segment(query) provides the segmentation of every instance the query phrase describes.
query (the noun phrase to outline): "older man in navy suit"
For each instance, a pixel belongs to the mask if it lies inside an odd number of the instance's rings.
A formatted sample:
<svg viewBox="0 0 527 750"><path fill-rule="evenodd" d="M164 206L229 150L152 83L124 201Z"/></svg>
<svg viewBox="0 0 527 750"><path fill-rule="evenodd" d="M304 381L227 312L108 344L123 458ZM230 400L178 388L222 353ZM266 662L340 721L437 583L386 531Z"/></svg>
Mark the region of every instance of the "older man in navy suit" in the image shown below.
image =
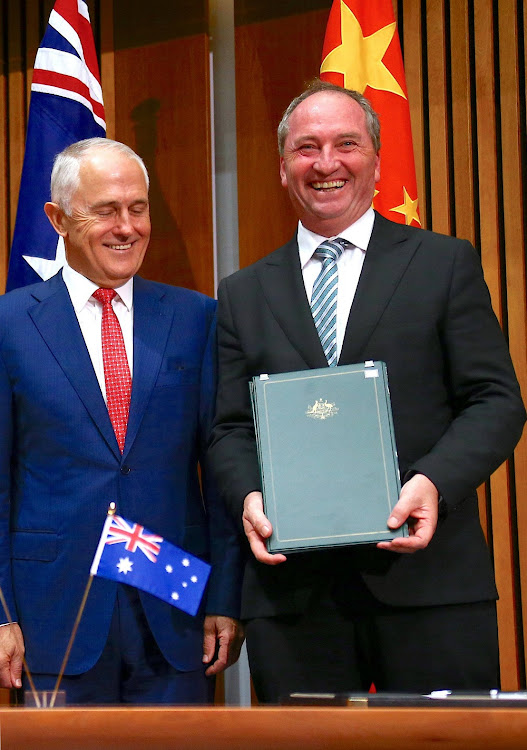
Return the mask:
<svg viewBox="0 0 527 750"><path fill-rule="evenodd" d="M295 238L271 254L223 281L218 294L219 388L211 455L221 489L235 517L242 522L253 553L247 563L242 598L250 665L259 699L270 702L296 691L332 692L368 689L373 680L378 690L427 691L439 688L472 690L496 688L499 681L494 577L478 517L477 486L511 453L522 431L525 413L504 338L494 315L478 257L468 242L396 224L376 214L371 206L381 167L379 122L368 101L358 93L319 82L292 101L279 126L280 176L300 220ZM328 239L342 251L335 254L338 279L335 346L339 365L375 359L386 361L403 489L387 525L394 529L409 520L410 535L372 546L281 555L267 553L265 543L273 529L264 514L248 385L251 376L324 367L331 363L321 343L309 303L323 264L319 249ZM319 456L315 444L307 459L315 466Z"/></svg>
<svg viewBox="0 0 527 750"><path fill-rule="evenodd" d="M118 513L137 522L184 549L213 563L204 603L195 618L135 588L95 578L67 666L63 685L70 703L203 703L210 700L215 675L237 658L242 634L237 622L239 562L236 533L211 483L205 456L215 397L215 301L195 292L148 281L136 276L148 245L150 233L147 172L141 159L127 146L104 138L75 143L57 157L52 176L52 201L45 205L47 216L65 243L67 266L51 280L14 291L0 298L0 581L13 621L0 627L0 685L20 687L23 649L38 688L53 688L75 619L109 502L116 502ZM107 351L114 346L122 360L125 381L115 383L115 367ZM116 339L105 342L105 326L110 319Z"/></svg>

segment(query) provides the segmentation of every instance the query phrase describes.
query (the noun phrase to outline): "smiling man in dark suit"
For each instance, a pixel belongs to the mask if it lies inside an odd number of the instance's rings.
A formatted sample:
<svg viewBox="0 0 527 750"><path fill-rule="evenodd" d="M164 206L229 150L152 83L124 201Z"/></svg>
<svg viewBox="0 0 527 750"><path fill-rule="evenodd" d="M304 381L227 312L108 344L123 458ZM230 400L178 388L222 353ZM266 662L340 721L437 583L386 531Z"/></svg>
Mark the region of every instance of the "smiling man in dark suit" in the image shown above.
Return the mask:
<svg viewBox="0 0 527 750"><path fill-rule="evenodd" d="M300 219L295 238L267 257L224 280L219 287L218 330L220 377L211 455L221 489L234 516L241 520L252 551L245 569L242 615L247 622L247 643L252 674L259 700L273 702L293 691L333 692L368 689L373 680L378 690L425 691L442 688L474 690L495 688L499 681L494 577L479 521L476 489L512 451L521 434L525 413L507 347L492 308L477 254L468 242L392 223L370 208L380 173L380 127L368 100L356 93L318 81L290 104L279 127L280 176ZM268 553L264 543L273 531L264 513L248 386L251 376L321 367L331 364L315 327L310 301L323 261L315 252L326 239L337 240L336 358L341 365L370 360L386 361L403 488L387 524L392 528L410 522L410 536L370 546L285 555ZM310 460L318 461L315 445Z"/></svg>
<svg viewBox="0 0 527 750"><path fill-rule="evenodd" d="M23 650L38 689L53 689L75 620L109 503L116 502L117 512L213 564L205 601L196 618L132 587L97 577L93 582L62 684L69 703L206 703L213 697L213 677L238 657L241 631L238 626L239 555L236 531L211 481L206 454L214 406L216 378L215 335L215 301L196 292L145 280L137 275L150 239L148 176L142 160L126 145L102 137L73 144L56 158L51 181L51 201L44 206L48 217L65 244L67 266L49 281L16 290L0 299L0 582L15 623L0 626L0 686L20 687Z"/></svg>

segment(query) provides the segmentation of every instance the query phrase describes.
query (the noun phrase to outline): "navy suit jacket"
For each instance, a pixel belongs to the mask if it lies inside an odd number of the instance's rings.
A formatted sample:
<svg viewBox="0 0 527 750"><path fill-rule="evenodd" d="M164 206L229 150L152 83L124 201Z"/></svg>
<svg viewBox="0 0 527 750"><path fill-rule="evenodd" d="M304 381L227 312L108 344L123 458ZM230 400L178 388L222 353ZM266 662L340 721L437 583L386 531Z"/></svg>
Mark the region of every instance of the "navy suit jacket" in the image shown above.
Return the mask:
<svg viewBox="0 0 527 750"><path fill-rule="evenodd" d="M403 479L419 471L434 481L449 511L427 549L410 555L398 555L367 546L329 551L290 554L286 563L271 567L249 558L244 582L242 612L244 618L302 611L316 588L340 578L343 598L354 597L347 578L350 566L360 571L367 586L380 601L397 606L418 606L486 600L496 597L491 564L479 522L476 488L511 453L521 434L526 413L504 338L492 310L479 259L468 242L397 224L377 215L347 325L339 365L381 359L387 366L400 468ZM294 371L327 366L306 296L295 238L268 256L224 280L218 291L219 378L216 420L211 447L211 457L221 490L235 518L240 518L245 494L261 488L248 387L249 378L258 374Z"/></svg>
<svg viewBox="0 0 527 750"><path fill-rule="evenodd" d="M16 290L0 298L0 582L13 618L18 620L25 638L28 664L32 672L57 673L74 623L109 503L115 501L118 513L162 535L165 539L214 564L203 608L194 618L148 594L140 594L150 627L165 657L179 670L199 669L202 657L202 628L204 612L238 617L239 564L236 531L211 483L205 454L213 412L216 384L215 327L215 301L197 292L134 278L134 360L132 393L125 449L121 455L91 361L61 273L48 281ZM95 663L106 641L116 593L116 582L95 578L66 671L70 674L83 673Z"/></svg>

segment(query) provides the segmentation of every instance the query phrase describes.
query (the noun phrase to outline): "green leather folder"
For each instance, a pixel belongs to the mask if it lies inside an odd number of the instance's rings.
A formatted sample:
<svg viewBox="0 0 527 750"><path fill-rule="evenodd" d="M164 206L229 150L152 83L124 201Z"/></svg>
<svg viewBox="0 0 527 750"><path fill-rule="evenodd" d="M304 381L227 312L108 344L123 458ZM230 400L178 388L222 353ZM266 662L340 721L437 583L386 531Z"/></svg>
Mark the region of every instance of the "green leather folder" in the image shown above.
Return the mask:
<svg viewBox="0 0 527 750"><path fill-rule="evenodd" d="M396 531L389 530L386 523L399 495L400 483L386 368L384 362L371 361L360 364L254 377L250 385L262 481L265 513L273 525L273 533L267 544L270 552L288 552L362 543L375 543L408 533L406 525Z"/></svg>

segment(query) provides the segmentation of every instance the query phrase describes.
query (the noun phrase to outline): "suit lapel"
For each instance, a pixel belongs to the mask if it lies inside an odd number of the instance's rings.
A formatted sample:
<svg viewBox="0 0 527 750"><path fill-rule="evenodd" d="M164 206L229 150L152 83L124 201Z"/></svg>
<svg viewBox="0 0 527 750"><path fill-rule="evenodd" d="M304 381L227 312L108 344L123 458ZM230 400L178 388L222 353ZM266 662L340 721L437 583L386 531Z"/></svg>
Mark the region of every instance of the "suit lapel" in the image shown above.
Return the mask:
<svg viewBox="0 0 527 750"><path fill-rule="evenodd" d="M364 350L420 243L420 237L418 232L409 233L406 227L390 222L376 213L374 227L349 317L339 361L340 364L354 363L364 358Z"/></svg>
<svg viewBox="0 0 527 750"><path fill-rule="evenodd" d="M313 320L302 276L296 239L294 239L273 253L256 267L256 272L269 308L292 345L300 353L308 368L326 367L327 363Z"/></svg>
<svg viewBox="0 0 527 750"><path fill-rule="evenodd" d="M147 406L162 363L168 336L171 329L173 315L172 311L166 311L163 302L164 292L137 275L134 279L134 335L134 358L132 392L126 439L123 457L128 453L135 439Z"/></svg>
<svg viewBox="0 0 527 750"><path fill-rule="evenodd" d="M78 321L66 287L59 273L48 282L37 287L32 296L40 303L29 309L29 314L42 337L84 405L87 411L112 451L120 458L118 446L108 413Z"/></svg>

